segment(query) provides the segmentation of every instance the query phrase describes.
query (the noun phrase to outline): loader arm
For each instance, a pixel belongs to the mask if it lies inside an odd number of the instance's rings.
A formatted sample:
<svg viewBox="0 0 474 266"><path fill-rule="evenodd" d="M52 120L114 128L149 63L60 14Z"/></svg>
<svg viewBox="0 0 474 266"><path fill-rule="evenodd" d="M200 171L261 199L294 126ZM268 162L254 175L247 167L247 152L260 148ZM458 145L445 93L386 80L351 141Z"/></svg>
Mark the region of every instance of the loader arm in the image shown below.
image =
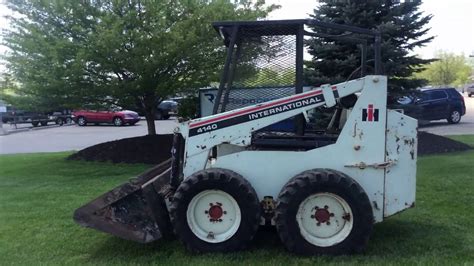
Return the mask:
<svg viewBox="0 0 474 266"><path fill-rule="evenodd" d="M194 156L198 156L201 161L206 157L206 161L211 148L223 143L240 146L246 146L250 145L252 133L262 128L284 120L317 107L325 105L330 108L336 104L336 99L340 98L353 94L362 90L367 79L377 79L377 76L369 76L334 85L324 85L313 90L283 98L210 116L185 122L179 126L179 132L186 140L186 160ZM204 167L202 161L197 168Z"/></svg>

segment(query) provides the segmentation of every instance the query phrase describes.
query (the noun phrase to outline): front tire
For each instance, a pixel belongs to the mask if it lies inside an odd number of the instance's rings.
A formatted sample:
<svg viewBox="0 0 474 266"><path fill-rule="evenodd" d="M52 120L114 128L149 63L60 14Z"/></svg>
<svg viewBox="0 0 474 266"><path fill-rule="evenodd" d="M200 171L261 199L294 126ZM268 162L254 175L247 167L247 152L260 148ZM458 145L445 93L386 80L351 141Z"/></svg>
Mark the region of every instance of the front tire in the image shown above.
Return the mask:
<svg viewBox="0 0 474 266"><path fill-rule="evenodd" d="M460 122L461 118L461 113L457 110L452 110L449 115L447 119L448 123L452 124L456 124Z"/></svg>
<svg viewBox="0 0 474 266"><path fill-rule="evenodd" d="M85 117L81 116L79 118L78 116L77 123L79 126L86 126L87 124L87 119L86 121Z"/></svg>
<svg viewBox="0 0 474 266"><path fill-rule="evenodd" d="M317 169L306 171L292 178L284 187L280 193L276 209L276 224L278 233L282 241L288 250L295 253L305 255L327 254L334 255L355 253L363 250L367 243L373 227L373 212L368 197L360 186L350 177L337 171Z"/></svg>
<svg viewBox="0 0 474 266"><path fill-rule="evenodd" d="M195 252L224 252L240 250L246 247L256 234L260 220L260 205L255 191L247 180L233 171L218 168L200 171L187 178L178 188L174 196L170 210L171 221L176 235L186 246L188 250Z"/></svg>
<svg viewBox="0 0 474 266"><path fill-rule="evenodd" d="M123 124L123 120L119 117L115 117L113 120L113 124L116 126L122 126Z"/></svg>

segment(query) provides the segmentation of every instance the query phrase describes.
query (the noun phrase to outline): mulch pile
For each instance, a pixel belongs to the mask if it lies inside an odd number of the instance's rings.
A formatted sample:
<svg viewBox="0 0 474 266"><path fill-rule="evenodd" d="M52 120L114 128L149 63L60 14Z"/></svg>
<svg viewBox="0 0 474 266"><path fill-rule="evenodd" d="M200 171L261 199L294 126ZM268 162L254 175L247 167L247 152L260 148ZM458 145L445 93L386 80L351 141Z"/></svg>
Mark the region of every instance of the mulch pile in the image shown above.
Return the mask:
<svg viewBox="0 0 474 266"><path fill-rule="evenodd" d="M116 163L135 163L158 164L171 157L171 153L173 134L167 135L159 135L128 138L99 144L89 147L71 155L69 159L77 160L96 161L108 161ZM441 153L469 150L471 147L463 143L444 137L424 132L419 132L418 137L418 155L436 154Z"/></svg>
<svg viewBox="0 0 474 266"><path fill-rule="evenodd" d="M166 135L149 135L138 137L128 138L102 143L81 150L71 155L68 159L76 160L97 161L107 161L115 163L135 163L158 164L170 158L172 145L173 136L171 133Z"/></svg>
<svg viewBox="0 0 474 266"><path fill-rule="evenodd" d="M471 149L471 147L464 143L460 142L441 136L425 132L418 132L418 155L423 155L444 153L448 152L465 151Z"/></svg>

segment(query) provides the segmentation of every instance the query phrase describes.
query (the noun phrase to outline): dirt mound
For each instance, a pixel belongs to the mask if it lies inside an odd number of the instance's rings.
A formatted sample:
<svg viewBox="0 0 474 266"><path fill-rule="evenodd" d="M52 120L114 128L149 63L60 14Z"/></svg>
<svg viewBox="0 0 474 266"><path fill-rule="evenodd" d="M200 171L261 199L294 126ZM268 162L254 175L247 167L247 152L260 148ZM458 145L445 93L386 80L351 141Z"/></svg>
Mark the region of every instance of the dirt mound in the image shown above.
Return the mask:
<svg viewBox="0 0 474 266"><path fill-rule="evenodd" d="M158 135L129 138L98 144L82 150L70 156L69 159L77 160L98 161L110 161L116 163L136 163L157 164L171 157L171 153L173 134L167 135ZM461 151L469 150L471 147L463 143L444 137L424 132L419 132L418 137L418 154L422 155Z"/></svg>
<svg viewBox="0 0 474 266"><path fill-rule="evenodd" d="M425 132L418 132L418 155L436 154L441 153L461 151L465 151L471 149L469 145L441 136Z"/></svg>
<svg viewBox="0 0 474 266"><path fill-rule="evenodd" d="M128 138L102 143L86 148L71 155L68 159L76 160L97 161L110 161L114 163L134 163L157 164L162 162L171 157L171 152L173 136L171 133L166 135L149 135L138 137Z"/></svg>

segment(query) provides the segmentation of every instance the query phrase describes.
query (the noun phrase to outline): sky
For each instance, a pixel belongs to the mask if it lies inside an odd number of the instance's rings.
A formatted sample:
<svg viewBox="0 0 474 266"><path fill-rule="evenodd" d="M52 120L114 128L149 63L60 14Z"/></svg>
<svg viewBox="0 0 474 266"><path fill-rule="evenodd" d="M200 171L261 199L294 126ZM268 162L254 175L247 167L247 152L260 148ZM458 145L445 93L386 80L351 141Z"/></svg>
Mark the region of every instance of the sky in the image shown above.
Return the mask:
<svg viewBox="0 0 474 266"><path fill-rule="evenodd" d="M425 47L418 48L413 52L423 58L434 58L436 50L442 50L459 54L470 55L474 55L474 0L424 0L420 9L426 14L432 14L433 16L428 26L432 29L428 33L437 37ZM269 19L295 19L308 18L315 8L317 0L267 0L266 3L271 4L277 4L282 5L280 9L275 11L270 15Z"/></svg>
<svg viewBox="0 0 474 266"><path fill-rule="evenodd" d="M428 25L431 29L429 33L437 37L425 47L418 48L413 52L423 58L434 58L436 50L442 50L459 54L470 55L474 55L474 0L424 0L421 9L425 14L431 14L434 16ZM317 4L317 0L267 0L266 4L280 4L281 8L271 13L268 19L295 19L308 18ZM8 28L8 21L3 17L12 13L4 6L4 0L0 0L0 29L4 29ZM6 48L0 45L0 55L4 55ZM0 71L4 70L3 62L0 61Z"/></svg>

